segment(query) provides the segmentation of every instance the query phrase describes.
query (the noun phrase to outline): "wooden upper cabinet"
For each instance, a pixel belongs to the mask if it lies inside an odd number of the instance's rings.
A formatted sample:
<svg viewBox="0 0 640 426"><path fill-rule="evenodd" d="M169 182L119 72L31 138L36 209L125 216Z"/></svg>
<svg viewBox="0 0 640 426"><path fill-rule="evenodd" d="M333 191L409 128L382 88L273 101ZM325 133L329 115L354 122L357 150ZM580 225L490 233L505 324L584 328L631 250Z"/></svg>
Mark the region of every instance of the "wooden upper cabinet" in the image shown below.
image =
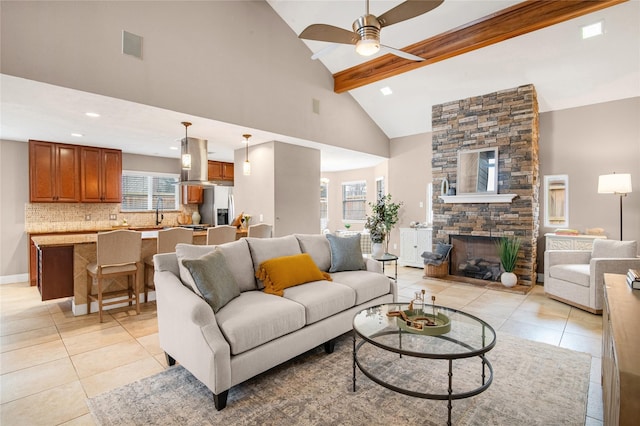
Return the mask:
<svg viewBox="0 0 640 426"><path fill-rule="evenodd" d="M223 172L223 176L222 179L225 180L229 180L233 181L234 179L234 163L222 163Z"/></svg>
<svg viewBox="0 0 640 426"><path fill-rule="evenodd" d="M203 187L197 186L183 186L182 189L182 198L183 196L182 203L185 204L201 204L203 201Z"/></svg>
<svg viewBox="0 0 640 426"><path fill-rule="evenodd" d="M80 160L78 146L29 140L29 169L30 191L30 202L76 202L80 201L79 170Z"/></svg>
<svg viewBox="0 0 640 426"><path fill-rule="evenodd" d="M81 169L80 178L81 196L80 198L82 202L102 202L117 203L121 202L122 154L120 150L90 147L80 147L81 157Z"/></svg>
<svg viewBox="0 0 640 426"><path fill-rule="evenodd" d="M208 181L223 180L234 181L234 163L223 162L215 161L208 161Z"/></svg>

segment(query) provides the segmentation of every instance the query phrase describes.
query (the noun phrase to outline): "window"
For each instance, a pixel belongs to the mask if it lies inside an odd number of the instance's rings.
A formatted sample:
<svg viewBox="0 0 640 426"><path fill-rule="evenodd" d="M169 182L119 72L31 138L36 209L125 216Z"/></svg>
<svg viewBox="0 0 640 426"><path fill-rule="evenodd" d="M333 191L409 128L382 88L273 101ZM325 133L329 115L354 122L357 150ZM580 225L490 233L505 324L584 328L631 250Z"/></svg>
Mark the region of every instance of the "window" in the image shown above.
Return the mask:
<svg viewBox="0 0 640 426"><path fill-rule="evenodd" d="M122 198L121 211L153 211L159 204L159 208L165 210L179 210L179 186L177 183L180 175L174 174L169 174L145 172L123 171L122 178Z"/></svg>
<svg viewBox="0 0 640 426"><path fill-rule="evenodd" d="M329 179L321 179L320 188L320 229L321 231L325 230L328 226L328 189Z"/></svg>
<svg viewBox="0 0 640 426"><path fill-rule="evenodd" d="M343 220L347 221L360 220L366 220L366 181L359 181L355 182L342 183L343 216Z"/></svg>
<svg viewBox="0 0 640 426"><path fill-rule="evenodd" d="M378 177L380 178L376 178L376 200L378 200L386 195L385 190L384 177Z"/></svg>

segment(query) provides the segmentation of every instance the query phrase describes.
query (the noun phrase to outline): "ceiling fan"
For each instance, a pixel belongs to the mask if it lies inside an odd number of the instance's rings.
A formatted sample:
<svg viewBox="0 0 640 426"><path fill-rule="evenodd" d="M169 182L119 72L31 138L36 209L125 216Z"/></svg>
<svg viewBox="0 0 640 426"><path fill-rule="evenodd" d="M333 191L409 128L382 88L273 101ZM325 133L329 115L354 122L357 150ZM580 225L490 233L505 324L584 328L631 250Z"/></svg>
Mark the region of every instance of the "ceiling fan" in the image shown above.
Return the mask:
<svg viewBox="0 0 640 426"><path fill-rule="evenodd" d="M342 44L356 45L356 52L363 56L371 56L382 49L387 52L403 58L415 61L423 61L423 58L391 47L380 44L380 32L382 28L416 17L438 7L445 0L407 0L377 17L369 13L369 0L366 0L366 13L354 21L352 25L353 31L347 30L327 24L314 24L309 26L300 34L298 38ZM332 50L336 46L330 46L313 55L311 59L317 59Z"/></svg>

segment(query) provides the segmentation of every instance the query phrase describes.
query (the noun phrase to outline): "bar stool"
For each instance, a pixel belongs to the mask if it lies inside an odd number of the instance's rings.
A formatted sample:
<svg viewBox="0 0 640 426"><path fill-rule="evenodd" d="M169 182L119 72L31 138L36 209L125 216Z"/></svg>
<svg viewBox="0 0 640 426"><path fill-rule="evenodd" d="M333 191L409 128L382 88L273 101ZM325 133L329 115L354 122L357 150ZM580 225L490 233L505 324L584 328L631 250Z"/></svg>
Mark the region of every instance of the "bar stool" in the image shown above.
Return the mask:
<svg viewBox="0 0 640 426"><path fill-rule="evenodd" d="M226 243L231 242L236 240L236 227L228 225L219 225L221 226L211 227L207 229L207 238L206 245L217 245Z"/></svg>
<svg viewBox="0 0 640 426"><path fill-rule="evenodd" d="M248 232L247 236L257 238L272 238L272 225L266 224L257 224L255 225L250 225L248 228Z"/></svg>
<svg viewBox="0 0 640 426"><path fill-rule="evenodd" d="M175 248L178 243L193 244L193 229L181 228L177 227L158 231L156 253L170 253L175 252ZM153 280L150 280L152 272L154 268L153 255L145 258L144 261L144 301L148 303L148 291L151 290L155 291L155 286Z"/></svg>
<svg viewBox="0 0 640 426"><path fill-rule="evenodd" d="M97 233L96 254L97 252L96 262L87 265L87 293L88 313L91 313L91 300L98 301L99 319L103 323L103 307L128 302L130 307L135 300L137 314L140 314L140 307L137 280L138 263L140 262L142 237L141 232L126 230L117 230L113 231ZM114 278L127 275L127 288L105 292L104 279ZM92 294L94 279L97 283L97 294ZM118 298L105 303L105 298ZM119 297L127 295L126 300Z"/></svg>

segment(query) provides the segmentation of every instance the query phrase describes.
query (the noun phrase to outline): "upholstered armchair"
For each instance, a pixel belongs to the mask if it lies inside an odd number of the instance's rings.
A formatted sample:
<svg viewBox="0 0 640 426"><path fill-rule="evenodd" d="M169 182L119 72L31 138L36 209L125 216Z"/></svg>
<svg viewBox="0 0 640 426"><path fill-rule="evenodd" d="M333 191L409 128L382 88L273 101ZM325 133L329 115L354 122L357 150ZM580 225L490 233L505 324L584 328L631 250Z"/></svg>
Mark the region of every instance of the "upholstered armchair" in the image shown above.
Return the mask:
<svg viewBox="0 0 640 426"><path fill-rule="evenodd" d="M604 273L626 274L629 268L640 269L640 260L638 254L636 241L621 241L601 239L595 239L592 250L546 250L544 257L544 286L545 294L549 297L590 312L597 314L602 314Z"/></svg>

